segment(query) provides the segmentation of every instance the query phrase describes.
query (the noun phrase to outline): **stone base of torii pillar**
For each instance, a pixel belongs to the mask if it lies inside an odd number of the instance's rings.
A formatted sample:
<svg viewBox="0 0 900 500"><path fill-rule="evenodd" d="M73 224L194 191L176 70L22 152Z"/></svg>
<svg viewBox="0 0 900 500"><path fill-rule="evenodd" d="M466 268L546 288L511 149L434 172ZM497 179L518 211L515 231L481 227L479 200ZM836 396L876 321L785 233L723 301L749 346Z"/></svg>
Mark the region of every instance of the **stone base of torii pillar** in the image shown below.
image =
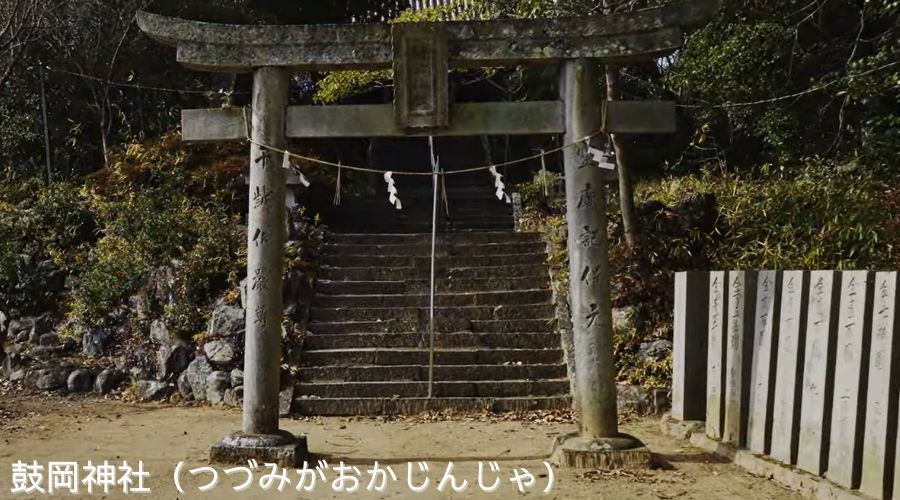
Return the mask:
<svg viewBox="0 0 900 500"><path fill-rule="evenodd" d="M641 441L634 437L626 434L621 434L617 437L607 438L582 438L579 432L568 435L557 437L552 456L552 461L560 467L599 470L613 470L617 469L632 470L645 470L650 468L652 461L652 453Z"/></svg>
<svg viewBox="0 0 900 500"><path fill-rule="evenodd" d="M596 60L580 59L564 62L560 88L565 103L566 125L565 144L575 144L564 151L570 274L570 298L574 341L575 395L579 416L580 432L558 438L553 453L554 461L562 467L600 469L648 469L651 463L651 452L637 438L619 433L618 424L610 287L609 279L607 215L607 195L603 171L592 161L587 144L581 144L580 140L599 132L602 125L602 101L599 66Z"/></svg>
<svg viewBox="0 0 900 500"><path fill-rule="evenodd" d="M303 462L309 455L306 436L297 436L285 431L279 431L275 434L253 435L238 433L228 436L212 447L210 451L210 462L225 464L244 464L251 460L255 460L260 463L271 463L276 464L280 467L293 468L301 466Z"/></svg>

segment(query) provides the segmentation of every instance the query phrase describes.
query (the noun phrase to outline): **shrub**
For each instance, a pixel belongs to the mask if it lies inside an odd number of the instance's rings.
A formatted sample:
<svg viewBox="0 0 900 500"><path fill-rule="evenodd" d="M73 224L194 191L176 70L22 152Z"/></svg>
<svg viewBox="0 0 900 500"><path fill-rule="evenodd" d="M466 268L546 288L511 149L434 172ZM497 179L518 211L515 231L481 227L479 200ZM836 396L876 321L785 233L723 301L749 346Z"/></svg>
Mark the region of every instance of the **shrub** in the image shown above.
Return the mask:
<svg viewBox="0 0 900 500"><path fill-rule="evenodd" d="M712 175L708 173L697 176L665 179L641 187L641 197L657 199L666 204L673 204L689 191L714 193L719 202L722 220L720 225L721 243L713 248L709 257L713 267L721 269L869 269L890 268L897 263L896 247L900 240L896 222L899 216L890 207L900 196L889 184L867 175L851 171L842 171L820 165L812 165L793 176L774 175L746 178L730 175Z"/></svg>
<svg viewBox="0 0 900 500"><path fill-rule="evenodd" d="M744 177L709 173L652 180L640 185L637 196L642 245L634 252L627 250L615 201L609 210L611 280L614 306L638 306L641 318L639 330L614 331L614 349L620 380L655 387L666 385L671 372L671 358L649 359L638 355L642 344L659 339L671 340L674 271L726 269L865 269L897 268L900 238L900 191L890 187L897 182L883 181L854 170L811 164L795 175L765 173ZM559 297L567 298L567 262L565 208L558 198L544 197L539 180L516 187L523 194L524 214L520 221L527 230L541 231L550 245L551 262Z"/></svg>
<svg viewBox="0 0 900 500"><path fill-rule="evenodd" d="M14 314L31 314L54 308L63 289L63 278L78 268L95 236L95 221L86 194L70 182L60 182L47 187L36 181L24 181L8 177L0 189L0 308Z"/></svg>
<svg viewBox="0 0 900 500"><path fill-rule="evenodd" d="M228 213L231 181L241 170L217 170L217 183L223 190L210 192L210 186L201 182L203 176L186 168L188 155L168 136L156 143L131 145L115 158L112 167L94 178L90 190L101 236L88 255L72 294L70 310L74 318L88 325L109 324L115 320L115 314L127 297L143 286L154 269L164 265L173 267L175 282L162 312L170 329L179 334L191 335L201 328L203 317L201 311L211 296L220 291L230 282L236 282L240 261L238 254L243 238L238 218ZM193 192L203 191L202 199Z"/></svg>

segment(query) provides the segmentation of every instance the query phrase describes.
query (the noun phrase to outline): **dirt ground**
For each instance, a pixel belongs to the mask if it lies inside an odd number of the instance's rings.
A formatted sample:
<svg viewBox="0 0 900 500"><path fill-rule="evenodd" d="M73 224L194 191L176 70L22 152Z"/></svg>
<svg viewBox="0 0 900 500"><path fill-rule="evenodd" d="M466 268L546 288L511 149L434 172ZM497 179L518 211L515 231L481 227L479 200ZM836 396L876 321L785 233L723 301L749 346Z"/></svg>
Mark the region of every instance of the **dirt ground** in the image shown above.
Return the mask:
<svg viewBox="0 0 900 500"><path fill-rule="evenodd" d="M767 480L753 477L739 469L660 434L652 420L627 424L623 430L641 438L657 455L658 469L642 474L603 474L554 469L555 479L551 493L543 495L548 479L544 463L555 436L573 431L574 425L549 418L515 421L502 418L459 418L452 420L437 418L319 418L281 421L283 429L308 435L310 449L333 468L342 460L362 470L360 490L352 494L335 492L321 481L313 493L297 492L294 472L284 492L262 490L258 484L240 493L232 490L245 476L225 476L220 466L220 484L205 494L197 489L208 481L207 475L190 476L188 469L205 466L209 445L240 426L240 412L207 407L177 407L126 403L121 401L43 396L0 395L0 498L76 498L72 494L57 495L12 494L12 464L20 460L26 462L75 461L79 463L126 460L134 467L140 459L151 475L145 484L153 493L138 496L143 498L178 499L209 498L223 499L290 498L525 498L582 499L792 499L798 497ZM431 484L426 492L414 495L407 485L407 462L428 461ZM392 467L397 476L381 495L366 490L374 460ZM453 475L469 481L469 489L462 493L436 489L450 460L455 464ZM539 477L532 491L522 495L508 478L514 468L524 467ZM486 485L493 483L488 462L496 461L500 467L501 486L494 493L484 493L478 485L478 461L484 461ZM181 475L183 494L174 487L173 473L179 461L186 463ZM123 498L122 489L83 498ZM338 475L332 470L325 475L330 482ZM425 481L414 464L416 481Z"/></svg>

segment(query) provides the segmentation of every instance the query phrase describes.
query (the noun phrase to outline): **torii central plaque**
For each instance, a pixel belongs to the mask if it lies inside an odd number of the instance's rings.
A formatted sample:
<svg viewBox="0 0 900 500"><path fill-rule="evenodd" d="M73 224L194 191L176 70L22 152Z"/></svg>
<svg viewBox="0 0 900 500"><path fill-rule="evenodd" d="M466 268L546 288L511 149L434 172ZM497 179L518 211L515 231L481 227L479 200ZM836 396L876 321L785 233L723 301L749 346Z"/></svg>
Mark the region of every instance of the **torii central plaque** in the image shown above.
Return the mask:
<svg viewBox="0 0 900 500"><path fill-rule="evenodd" d="M682 46L684 32L703 25L718 11L719 0L696 0L638 12L598 17L429 23L284 26L244 26L211 24L138 13L140 29L160 42L177 48L178 62L200 71L254 74L251 124L250 201L248 221L248 274L258 286L248 289L243 429L212 448L212 461L245 462L250 458L294 467L306 454L306 439L279 430L278 413L283 271L285 170L281 168L283 157L268 148L284 150L286 138L563 134L565 143L575 145L564 152L569 226L570 294L574 330L575 400L580 410L580 433L560 438L557 457L562 465L584 467L647 466L651 455L637 440L618 434L607 251L606 213L603 171L592 166L588 147L578 141L602 130L611 133L664 133L674 131L674 104L657 102L613 102L602 105L599 64L647 61L673 52ZM447 72L453 68L526 65L531 64L562 64L559 101L452 104L449 100ZM287 106L291 71L395 69L395 103L382 105ZM246 140L247 122L242 108L183 110L182 138L186 141Z"/></svg>

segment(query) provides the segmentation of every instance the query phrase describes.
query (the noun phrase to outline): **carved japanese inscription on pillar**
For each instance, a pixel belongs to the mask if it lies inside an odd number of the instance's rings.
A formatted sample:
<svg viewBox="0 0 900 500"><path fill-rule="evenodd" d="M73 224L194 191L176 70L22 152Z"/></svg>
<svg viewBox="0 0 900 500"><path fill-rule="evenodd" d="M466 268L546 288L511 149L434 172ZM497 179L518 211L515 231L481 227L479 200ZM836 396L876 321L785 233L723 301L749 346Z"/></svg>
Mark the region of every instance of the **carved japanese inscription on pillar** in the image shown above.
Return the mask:
<svg viewBox="0 0 900 500"><path fill-rule="evenodd" d="M448 63L447 36L441 25L433 23L399 23L392 26L395 81L395 113L398 125L405 129L428 129L445 128L449 126Z"/></svg>

